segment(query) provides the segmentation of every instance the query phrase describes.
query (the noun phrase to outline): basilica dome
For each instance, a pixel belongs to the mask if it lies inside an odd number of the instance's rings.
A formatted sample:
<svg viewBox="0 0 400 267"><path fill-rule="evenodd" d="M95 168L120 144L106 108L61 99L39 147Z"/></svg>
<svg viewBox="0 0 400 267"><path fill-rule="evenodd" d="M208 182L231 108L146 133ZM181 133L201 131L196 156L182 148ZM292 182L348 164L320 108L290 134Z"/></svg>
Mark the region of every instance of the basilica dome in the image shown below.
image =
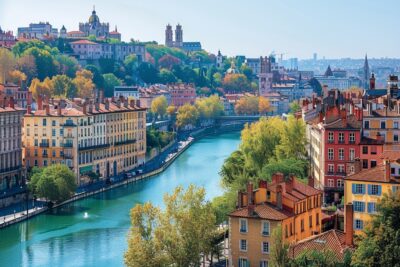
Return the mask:
<svg viewBox="0 0 400 267"><path fill-rule="evenodd" d="M96 15L96 11L94 10L93 9L92 14L89 18L89 24L96 24L100 23L99 17Z"/></svg>

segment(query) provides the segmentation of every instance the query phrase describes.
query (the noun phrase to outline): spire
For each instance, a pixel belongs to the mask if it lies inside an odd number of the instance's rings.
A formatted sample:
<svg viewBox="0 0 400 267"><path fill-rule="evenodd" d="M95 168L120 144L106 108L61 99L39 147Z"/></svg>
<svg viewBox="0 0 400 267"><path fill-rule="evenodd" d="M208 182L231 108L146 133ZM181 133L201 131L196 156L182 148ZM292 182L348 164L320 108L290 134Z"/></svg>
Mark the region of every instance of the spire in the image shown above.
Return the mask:
<svg viewBox="0 0 400 267"><path fill-rule="evenodd" d="M370 72L368 60L367 55L366 53L365 58L363 70L363 75L364 89L369 89L369 84Z"/></svg>
<svg viewBox="0 0 400 267"><path fill-rule="evenodd" d="M333 73L329 64L328 67L326 71L324 76L330 77L328 76L333 76Z"/></svg>
<svg viewBox="0 0 400 267"><path fill-rule="evenodd" d="M115 25L115 32L118 32L117 27L117 25Z"/></svg>

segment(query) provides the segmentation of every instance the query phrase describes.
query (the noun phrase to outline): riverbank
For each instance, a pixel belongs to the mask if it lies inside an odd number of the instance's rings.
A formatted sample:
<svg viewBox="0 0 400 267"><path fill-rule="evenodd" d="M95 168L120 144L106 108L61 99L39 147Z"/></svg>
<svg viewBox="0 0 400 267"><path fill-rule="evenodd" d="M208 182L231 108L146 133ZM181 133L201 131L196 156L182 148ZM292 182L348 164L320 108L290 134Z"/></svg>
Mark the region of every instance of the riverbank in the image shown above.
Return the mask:
<svg viewBox="0 0 400 267"><path fill-rule="evenodd" d="M69 203L101 193L119 187L152 177L163 172L185 151L196 141L208 135L225 133L226 132L238 131L240 130L237 126L233 127L227 125L222 127L217 127L213 126L196 130L188 134L188 138L191 137L179 147L179 144L177 151L173 153L162 162L160 167L145 173L126 179L118 181L106 186L90 191L86 191L75 194L72 198L54 206L53 208L60 207ZM41 208L36 208L28 210L28 215L26 210L5 216L0 218L0 229L20 222L26 220L50 210L46 207Z"/></svg>

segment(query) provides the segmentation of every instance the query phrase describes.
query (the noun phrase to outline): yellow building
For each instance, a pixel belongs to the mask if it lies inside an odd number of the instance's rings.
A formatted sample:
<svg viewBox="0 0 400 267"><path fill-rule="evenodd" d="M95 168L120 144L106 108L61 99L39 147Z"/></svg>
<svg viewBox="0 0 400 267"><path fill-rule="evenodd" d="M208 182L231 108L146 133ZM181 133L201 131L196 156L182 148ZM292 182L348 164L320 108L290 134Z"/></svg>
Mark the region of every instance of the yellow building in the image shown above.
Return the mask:
<svg viewBox="0 0 400 267"><path fill-rule="evenodd" d="M103 178L107 178L121 174L138 166L144 162L146 147L146 138L145 109L139 107L139 102L132 100L129 104L127 99L121 97L117 99L107 99L100 101L85 101L81 99L69 100L54 100L43 103L40 98L37 102L37 110L33 112L29 111L24 118L24 158L25 166L29 168L35 166L42 167L57 163L66 164L76 173L79 185L89 182L87 174L94 173Z"/></svg>
<svg viewBox="0 0 400 267"><path fill-rule="evenodd" d="M276 227L282 226L282 239L290 244L319 233L321 232L321 206L322 192L310 186L303 184L294 177L290 177L285 181L283 174L275 174L272 178L272 183L268 185L266 181L261 181L258 189L253 191L253 186L249 184L246 193L238 192L238 206L236 210L229 215L229 231L230 235L229 244L229 258L230 266L238 266L242 267L253 266L268 266L271 243L271 235Z"/></svg>
<svg viewBox="0 0 400 267"><path fill-rule="evenodd" d="M400 160L391 160L385 159L382 164L370 169L366 169L345 178L345 186L344 203L353 203L354 215L354 219L353 221L355 233L360 233L371 220L373 215L377 212L377 203L385 193L394 192L400 189ZM389 152L384 152L384 155L393 154L391 155L399 157L400 151L393 151Z"/></svg>

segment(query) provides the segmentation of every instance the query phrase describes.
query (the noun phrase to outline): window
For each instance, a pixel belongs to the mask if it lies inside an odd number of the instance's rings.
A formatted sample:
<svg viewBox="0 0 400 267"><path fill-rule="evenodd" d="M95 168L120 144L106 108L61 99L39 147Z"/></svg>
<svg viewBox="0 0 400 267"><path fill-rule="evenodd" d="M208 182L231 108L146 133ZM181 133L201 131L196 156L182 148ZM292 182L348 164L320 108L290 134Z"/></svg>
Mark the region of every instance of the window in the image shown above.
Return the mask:
<svg viewBox="0 0 400 267"><path fill-rule="evenodd" d="M38 139L35 139L34 142L34 146L38 146Z"/></svg>
<svg viewBox="0 0 400 267"><path fill-rule="evenodd" d="M352 193L355 194L365 194L365 184L352 184Z"/></svg>
<svg viewBox="0 0 400 267"><path fill-rule="evenodd" d="M364 127L365 129L369 129L369 121L364 121Z"/></svg>
<svg viewBox="0 0 400 267"><path fill-rule="evenodd" d="M243 233L247 233L248 229L247 228L247 220L245 219L240 219L240 232Z"/></svg>
<svg viewBox="0 0 400 267"><path fill-rule="evenodd" d="M45 126L47 126L47 120L44 118L42 121L42 125Z"/></svg>
<svg viewBox="0 0 400 267"><path fill-rule="evenodd" d="M344 149L343 148L339 148L339 160L344 160Z"/></svg>
<svg viewBox="0 0 400 267"><path fill-rule="evenodd" d="M242 239L241 241L240 239L240 250L243 251L247 251L247 240Z"/></svg>
<svg viewBox="0 0 400 267"><path fill-rule="evenodd" d="M349 151L349 158L352 162L355 158L355 150L352 148L350 148Z"/></svg>
<svg viewBox="0 0 400 267"><path fill-rule="evenodd" d="M328 141L329 143L333 143L334 141L334 133L333 132L329 132L328 135Z"/></svg>
<svg viewBox="0 0 400 267"><path fill-rule="evenodd" d="M60 129L60 136L63 136L64 134L64 129Z"/></svg>
<svg viewBox="0 0 400 267"><path fill-rule="evenodd" d="M329 148L328 151L328 159L330 160L334 160L334 152L333 148Z"/></svg>
<svg viewBox="0 0 400 267"><path fill-rule="evenodd" d="M340 187L344 187L344 183L342 179L338 179L337 182L337 187L342 188Z"/></svg>
<svg viewBox="0 0 400 267"><path fill-rule="evenodd" d="M339 143L344 143L344 134L345 133L341 132L339 134Z"/></svg>
<svg viewBox="0 0 400 267"><path fill-rule="evenodd" d="M399 138L398 133L395 133L393 138L394 142L398 142L399 140Z"/></svg>
<svg viewBox="0 0 400 267"><path fill-rule="evenodd" d="M269 253L269 242L262 242L262 253L267 254Z"/></svg>
<svg viewBox="0 0 400 267"><path fill-rule="evenodd" d="M334 180L332 179L328 179L328 187L334 187Z"/></svg>
<svg viewBox="0 0 400 267"><path fill-rule="evenodd" d="M368 194L371 195L375 195L380 196L381 194L381 185L368 185Z"/></svg>
<svg viewBox="0 0 400 267"><path fill-rule="evenodd" d="M338 168L338 173L340 174L344 174L345 172L345 168L343 164L341 164L337 166Z"/></svg>
<svg viewBox="0 0 400 267"><path fill-rule="evenodd" d="M267 221L262 221L262 235L265 236L269 236L270 232L270 223Z"/></svg>
<svg viewBox="0 0 400 267"><path fill-rule="evenodd" d="M52 126L56 126L56 121L54 120L52 120Z"/></svg>
<svg viewBox="0 0 400 267"><path fill-rule="evenodd" d="M368 154L368 146L363 146L362 149L362 153L364 154Z"/></svg>
<svg viewBox="0 0 400 267"><path fill-rule="evenodd" d="M363 159L362 164L364 169L368 169L368 160L367 159Z"/></svg>
<svg viewBox="0 0 400 267"><path fill-rule="evenodd" d="M239 267L248 267L249 265L248 260L244 258L239 258Z"/></svg>
<svg viewBox="0 0 400 267"><path fill-rule="evenodd" d="M396 121L392 123L394 124L393 128L395 129L398 129L399 127L399 123Z"/></svg>
<svg viewBox="0 0 400 267"><path fill-rule="evenodd" d="M381 129L385 129L386 127L386 122L385 121L381 121L380 126L381 124Z"/></svg>
<svg viewBox="0 0 400 267"><path fill-rule="evenodd" d="M358 201L354 201L353 203L354 207L354 211L357 212L365 212L365 202Z"/></svg>
<svg viewBox="0 0 400 267"><path fill-rule="evenodd" d="M371 154L376 155L377 153L377 148L374 146L372 146L371 149Z"/></svg>
<svg viewBox="0 0 400 267"><path fill-rule="evenodd" d="M368 213L376 213L377 211L376 207L376 203L374 202L369 202L368 205Z"/></svg>
<svg viewBox="0 0 400 267"><path fill-rule="evenodd" d="M356 230L362 230L363 228L363 221L359 219L356 219L354 224L355 224L354 226Z"/></svg>
<svg viewBox="0 0 400 267"><path fill-rule="evenodd" d="M56 140L54 139L52 139L52 147L55 147L56 145Z"/></svg>
<svg viewBox="0 0 400 267"><path fill-rule="evenodd" d="M261 260L260 263L260 267L268 267L268 261L264 260Z"/></svg>
<svg viewBox="0 0 400 267"><path fill-rule="evenodd" d="M328 164L328 173L334 173L334 164Z"/></svg>
<svg viewBox="0 0 400 267"><path fill-rule="evenodd" d="M52 136L55 137L56 135L56 129L52 129Z"/></svg>
<svg viewBox="0 0 400 267"><path fill-rule="evenodd" d="M309 228L312 228L313 224L312 226L313 223L312 222L312 215L310 215L309 218Z"/></svg>
<svg viewBox="0 0 400 267"><path fill-rule="evenodd" d="M304 219L301 219L301 232L304 232Z"/></svg>
<svg viewBox="0 0 400 267"><path fill-rule="evenodd" d="M355 133L350 133L349 136L349 142L351 143L355 143Z"/></svg>
<svg viewBox="0 0 400 267"><path fill-rule="evenodd" d="M319 225L319 213L317 213L316 216L316 225Z"/></svg>
<svg viewBox="0 0 400 267"><path fill-rule="evenodd" d="M376 160L371 160L371 168L372 168L376 167L377 163Z"/></svg>

